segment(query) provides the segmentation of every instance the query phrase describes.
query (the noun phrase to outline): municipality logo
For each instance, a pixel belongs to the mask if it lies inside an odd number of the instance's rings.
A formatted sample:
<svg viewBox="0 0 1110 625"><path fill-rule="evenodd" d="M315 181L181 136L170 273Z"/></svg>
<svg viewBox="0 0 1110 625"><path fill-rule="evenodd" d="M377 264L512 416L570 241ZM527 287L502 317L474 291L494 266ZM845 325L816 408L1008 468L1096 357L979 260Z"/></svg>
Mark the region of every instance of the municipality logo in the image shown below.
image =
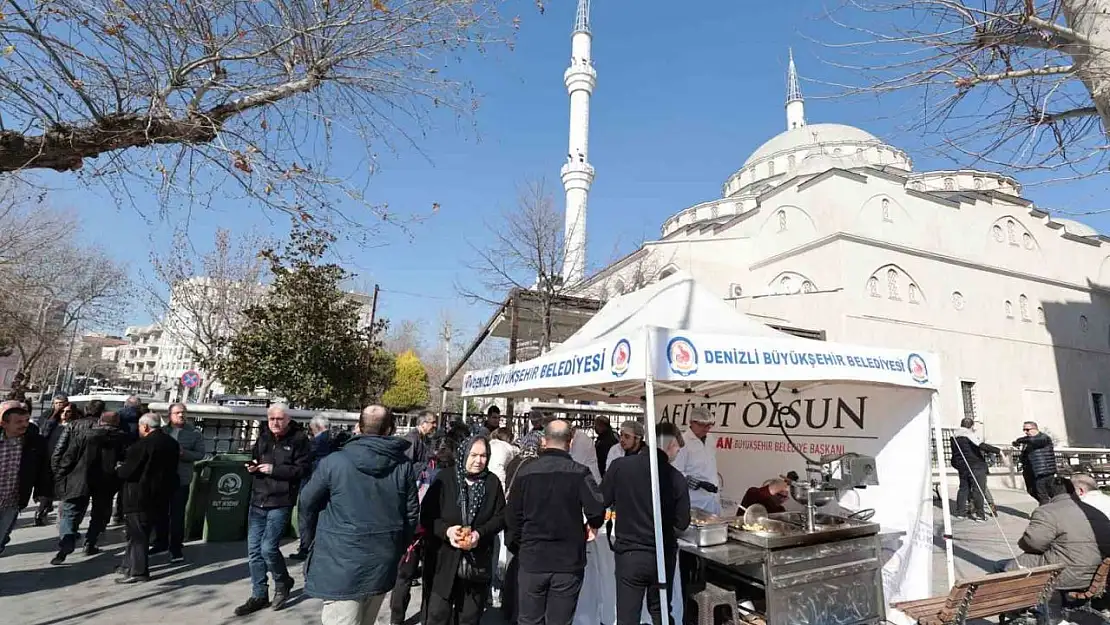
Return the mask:
<svg viewBox="0 0 1110 625"><path fill-rule="evenodd" d="M238 475L234 473L226 473L220 477L217 483L217 491L220 495L227 496L232 496L238 494L242 488L242 478Z"/></svg>
<svg viewBox="0 0 1110 625"><path fill-rule="evenodd" d="M630 342L626 339L621 338L616 344L613 349L610 361L610 365L611 373L616 377L621 377L628 371L631 354L631 349Z"/></svg>
<svg viewBox="0 0 1110 625"><path fill-rule="evenodd" d="M667 348L667 358L671 371L682 376L688 376L697 372L698 368L698 359L696 350L692 342L683 337L674 337L669 342Z"/></svg>
<svg viewBox="0 0 1110 625"><path fill-rule="evenodd" d="M921 355L915 353L908 356L907 361L907 368L910 373L913 380L920 384L926 384L929 379L927 366L925 360Z"/></svg>

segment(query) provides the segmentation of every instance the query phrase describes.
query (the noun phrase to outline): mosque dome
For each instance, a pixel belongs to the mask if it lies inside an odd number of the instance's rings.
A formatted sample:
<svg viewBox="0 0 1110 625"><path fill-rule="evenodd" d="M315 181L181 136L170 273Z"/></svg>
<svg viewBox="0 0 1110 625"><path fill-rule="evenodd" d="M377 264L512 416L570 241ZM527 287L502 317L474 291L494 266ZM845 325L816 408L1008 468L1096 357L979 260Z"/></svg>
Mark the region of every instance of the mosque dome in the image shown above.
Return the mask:
<svg viewBox="0 0 1110 625"><path fill-rule="evenodd" d="M745 167L772 155L788 152L817 145L829 146L849 144L855 146L880 146L883 142L873 135L861 129L847 125L831 123L818 123L798 127L784 131L767 141L752 153L744 163Z"/></svg>

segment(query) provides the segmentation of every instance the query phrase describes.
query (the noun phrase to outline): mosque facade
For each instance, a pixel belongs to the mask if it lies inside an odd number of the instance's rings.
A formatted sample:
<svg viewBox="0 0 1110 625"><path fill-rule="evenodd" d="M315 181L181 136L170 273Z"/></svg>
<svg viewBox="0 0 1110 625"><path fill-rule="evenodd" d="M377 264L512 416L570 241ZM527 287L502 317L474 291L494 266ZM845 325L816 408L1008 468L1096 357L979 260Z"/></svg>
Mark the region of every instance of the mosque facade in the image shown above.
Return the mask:
<svg viewBox="0 0 1110 625"><path fill-rule="evenodd" d="M1006 443L1021 435L1021 422L1034 419L1061 444L1079 447L1110 445L1110 239L1085 224L1052 216L1021 195L1023 187L1011 176L976 170L915 171L909 154L862 129L834 123L808 124L792 58L786 107L787 129L760 146L724 183L720 198L681 209L662 224L660 237L573 287L573 294L607 299L682 269L751 317L798 334L830 341L927 350L940 354L943 369L939 400L945 426L955 426L964 415L978 420L987 440Z"/></svg>

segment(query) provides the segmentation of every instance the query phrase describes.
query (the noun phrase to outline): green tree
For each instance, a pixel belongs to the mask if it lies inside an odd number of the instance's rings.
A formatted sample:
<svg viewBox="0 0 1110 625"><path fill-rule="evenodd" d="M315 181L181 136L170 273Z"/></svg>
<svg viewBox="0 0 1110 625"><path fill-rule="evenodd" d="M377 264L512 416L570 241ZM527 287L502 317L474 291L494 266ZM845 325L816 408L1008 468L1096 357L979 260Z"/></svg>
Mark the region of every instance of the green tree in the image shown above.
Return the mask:
<svg viewBox="0 0 1110 625"><path fill-rule="evenodd" d="M400 410L426 407L429 401L428 376L423 364L413 351L409 350L397 356L392 384L381 397L382 403L388 407Z"/></svg>
<svg viewBox="0 0 1110 625"><path fill-rule="evenodd" d="M340 287L353 275L336 264L322 261L334 238L330 235L295 223L283 251L268 249L261 252L273 276L273 282L264 301L244 309L245 322L227 344L217 362L216 371L232 391L247 392L261 387L283 397L293 406L308 409L327 408L356 409L367 400L376 379L388 362L374 355L380 350L380 337L386 325L384 320L367 329L360 321L360 304Z"/></svg>

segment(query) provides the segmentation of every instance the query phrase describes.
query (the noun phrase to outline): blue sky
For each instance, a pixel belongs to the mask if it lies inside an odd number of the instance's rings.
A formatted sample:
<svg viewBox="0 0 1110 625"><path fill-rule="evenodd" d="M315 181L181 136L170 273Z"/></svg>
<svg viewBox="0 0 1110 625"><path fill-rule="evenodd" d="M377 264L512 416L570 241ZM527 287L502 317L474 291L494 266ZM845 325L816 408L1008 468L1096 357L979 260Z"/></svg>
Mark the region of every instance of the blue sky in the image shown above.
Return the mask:
<svg viewBox="0 0 1110 625"><path fill-rule="evenodd" d="M905 130L901 112L914 103L908 94L822 100L831 91L821 83L848 79L825 61L831 51L816 42L844 39L844 31L819 17L822 3L794 1L759 3L713 0L683 3L648 0L595 0L593 8L594 60L600 78L591 106L590 159L598 172L589 203L589 257L594 264L631 251L644 238L655 238L664 219L683 208L719 196L722 183L758 145L785 129L784 104L787 49L793 47L807 100L807 121L857 125L910 152L918 169L952 166L923 152L923 138ZM419 319L432 323L447 308L460 326L471 329L487 317L490 309L466 304L456 294L455 283L473 283L463 264L471 257L469 242L481 242L488 223L513 204L517 185L543 177L561 207L562 195L558 174L567 150L568 98L561 78L569 60L574 1L550 0L542 16L529 1L510 5L523 19L514 50L496 49L484 57L470 56L450 71L465 75L484 94L472 127L444 115L420 144L425 156L408 147L384 156L368 190L373 200L426 212L434 201L442 207L436 215L412 229L411 238L386 229L381 235L387 246L368 250L346 245L339 252L362 284L382 285L381 313L392 320ZM146 222L98 194L77 189L71 180L52 200L57 206L76 209L85 221L84 238L109 243L113 253L136 272L146 265L152 246L167 245L173 224ZM256 208L228 206L190 214L190 226L200 247L207 244L215 227L285 231L282 217L265 218ZM1106 184L1098 181L1066 186L1028 188L1026 195L1039 203L1082 210L1097 208ZM1102 230L1104 217L1081 218ZM132 320L143 321L146 313L136 309Z"/></svg>

